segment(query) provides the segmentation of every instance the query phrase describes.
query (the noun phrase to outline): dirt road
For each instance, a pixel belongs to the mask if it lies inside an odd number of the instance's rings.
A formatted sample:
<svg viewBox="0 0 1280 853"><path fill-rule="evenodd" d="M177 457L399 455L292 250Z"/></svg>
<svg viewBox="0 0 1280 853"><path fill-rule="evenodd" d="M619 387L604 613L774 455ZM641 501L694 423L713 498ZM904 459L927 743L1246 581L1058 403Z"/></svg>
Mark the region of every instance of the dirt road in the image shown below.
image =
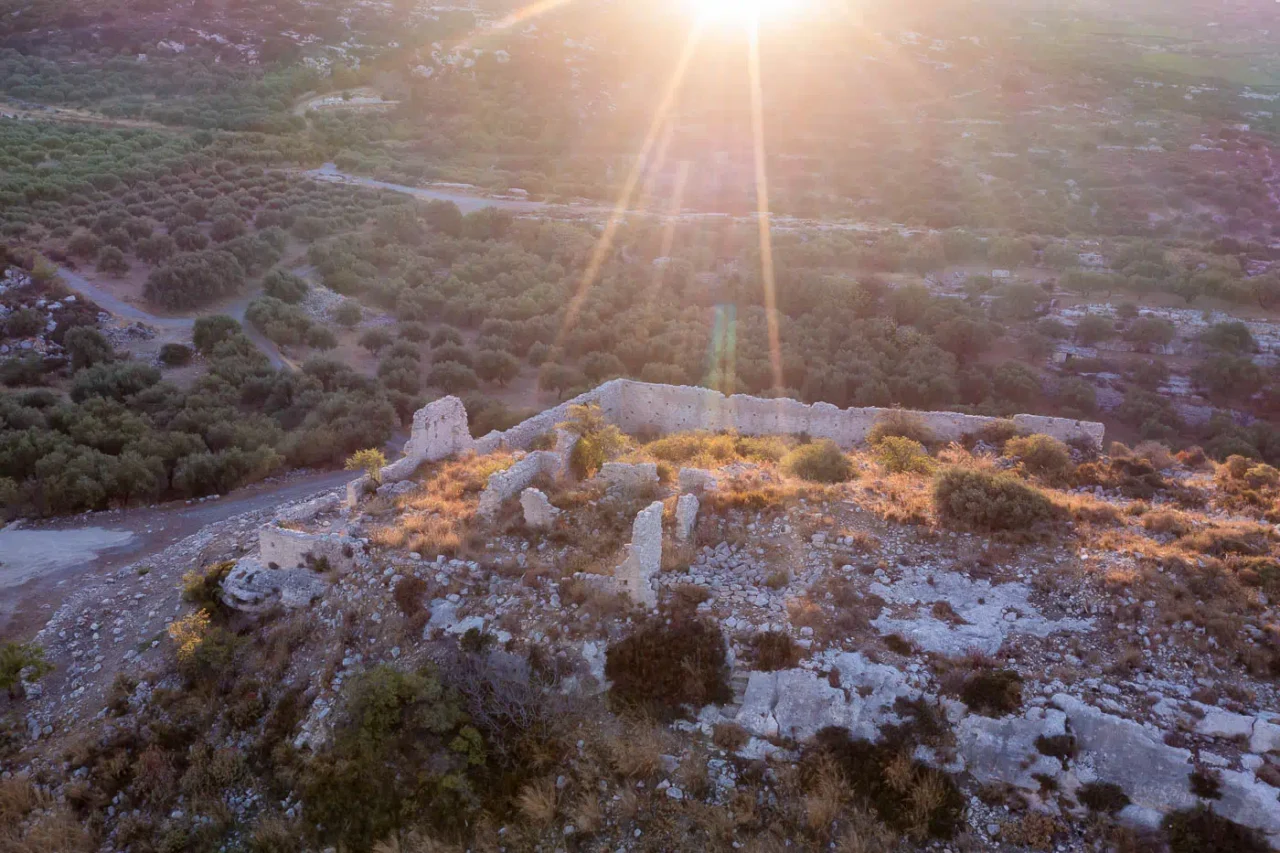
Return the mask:
<svg viewBox="0 0 1280 853"><path fill-rule="evenodd" d="M139 322L158 328L185 331L193 328L196 317L160 317L149 313L118 298L68 268L59 267L59 275L69 288L90 299L107 312L130 321ZM251 325L244 321L248 305L259 293L255 292L241 297L219 312L232 317L242 324L244 333L267 357L274 369L297 369L295 365L283 356L277 346Z"/></svg>
<svg viewBox="0 0 1280 853"><path fill-rule="evenodd" d="M70 590L165 549L209 525L240 515L267 509L343 486L356 476L348 471L310 473L256 484L219 499L188 504L181 502L148 508L108 511L0 529L0 638L28 637L42 627Z"/></svg>

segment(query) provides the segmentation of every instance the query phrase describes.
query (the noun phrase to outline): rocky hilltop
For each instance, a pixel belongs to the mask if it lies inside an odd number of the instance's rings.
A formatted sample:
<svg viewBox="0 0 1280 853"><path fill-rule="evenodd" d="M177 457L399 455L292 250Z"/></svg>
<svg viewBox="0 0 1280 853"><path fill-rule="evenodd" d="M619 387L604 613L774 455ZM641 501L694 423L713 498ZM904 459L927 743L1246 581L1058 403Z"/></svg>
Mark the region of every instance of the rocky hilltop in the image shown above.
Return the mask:
<svg viewBox="0 0 1280 853"><path fill-rule="evenodd" d="M1276 520L1280 472L1236 456L1218 465L1193 449L1173 456L1159 444L1105 447L1100 424L1021 415L1012 419L838 408L617 380L504 432L472 440L462 403L447 397L419 411L402 461L370 472L346 490L226 523L68 599L39 638L55 670L14 703L23 723L7 744L0 827L20 850L674 850L678 849L1263 850L1280 846L1280 623Z"/></svg>

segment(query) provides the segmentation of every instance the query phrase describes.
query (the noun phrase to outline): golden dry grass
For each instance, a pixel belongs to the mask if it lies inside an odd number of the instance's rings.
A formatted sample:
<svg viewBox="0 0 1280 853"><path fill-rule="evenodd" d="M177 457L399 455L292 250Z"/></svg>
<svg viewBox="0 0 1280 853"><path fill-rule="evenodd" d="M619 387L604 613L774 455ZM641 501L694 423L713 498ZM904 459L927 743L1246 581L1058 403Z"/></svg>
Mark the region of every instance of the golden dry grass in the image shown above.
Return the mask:
<svg viewBox="0 0 1280 853"><path fill-rule="evenodd" d="M522 816L531 824L541 827L548 826L555 818L557 811L557 791L554 779L548 778L528 783L521 791L517 799L517 806Z"/></svg>
<svg viewBox="0 0 1280 853"><path fill-rule="evenodd" d="M472 454L427 468L423 475L420 489L395 499L395 507L401 515L390 523L372 528L370 538L375 545L386 548L411 550L426 556L444 555L455 556L464 550L479 501L479 495L487 483L489 476L510 466L514 458L508 453L496 453L482 456Z"/></svg>

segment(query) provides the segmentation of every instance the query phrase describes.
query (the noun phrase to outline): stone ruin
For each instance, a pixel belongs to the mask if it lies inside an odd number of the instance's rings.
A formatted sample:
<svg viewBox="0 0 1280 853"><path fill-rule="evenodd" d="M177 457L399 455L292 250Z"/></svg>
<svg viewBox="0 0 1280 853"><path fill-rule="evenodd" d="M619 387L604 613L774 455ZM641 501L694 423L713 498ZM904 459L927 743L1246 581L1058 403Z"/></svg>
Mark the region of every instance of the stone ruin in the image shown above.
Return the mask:
<svg viewBox="0 0 1280 853"><path fill-rule="evenodd" d="M441 460L464 452L473 448L474 442L470 435L466 410L461 401L455 396L446 396L418 410L414 415L410 437L404 446L402 458L382 468L378 476L382 484L392 484L409 478L423 463ZM353 480L347 487L347 503L354 507L370 485L368 475Z"/></svg>
<svg viewBox="0 0 1280 853"><path fill-rule="evenodd" d="M526 488L521 494L521 505L526 526L536 529L544 529L553 526L560 510L554 507L548 498L541 490L534 488Z"/></svg>
<svg viewBox="0 0 1280 853"><path fill-rule="evenodd" d="M661 571L662 555L662 529L663 505L661 501L656 501L637 514L633 524L632 541L627 547L627 555L623 562L615 571L614 580L618 591L629 596L638 603L649 608L657 607L657 596L651 580Z"/></svg>
<svg viewBox="0 0 1280 853"><path fill-rule="evenodd" d="M316 571L334 570L343 575L354 568L358 557L364 554L364 546L359 540L342 534L330 533L313 533L267 524L259 531L259 559L266 567L277 569L307 568Z"/></svg>
<svg viewBox="0 0 1280 853"><path fill-rule="evenodd" d="M308 568L286 569L265 568L257 558L247 557L239 560L222 581L222 600L228 607L245 612L257 612L278 605L291 609L305 607L324 595L329 585L322 576Z"/></svg>
<svg viewBox="0 0 1280 853"><path fill-rule="evenodd" d="M340 493L334 492L299 504L278 514L275 521L259 529L257 554L241 558L222 581L222 597L225 604L237 610L255 612L277 605L292 609L308 606L328 590L327 573L347 574L368 562L364 541L345 534L328 532L312 533L280 525L287 523L302 523L341 506Z"/></svg>
<svg viewBox="0 0 1280 853"><path fill-rule="evenodd" d="M807 404L788 399L766 399L743 395L726 396L714 390L699 387L662 385L617 378L504 431L492 432L473 443L477 453L487 453L500 448L529 449L537 439L568 419L571 406L594 403L599 405L606 420L628 433L669 433L696 430L719 431L733 430L745 435L807 435L817 439L830 439L846 449L864 442L870 429L887 410L880 408L840 408L827 403ZM1101 423L1072 419L1019 414L1012 417L1015 426L1024 433L1043 433L1065 441L1083 441L1101 450L1105 429ZM914 412L941 442L958 440L1002 419L949 412Z"/></svg>

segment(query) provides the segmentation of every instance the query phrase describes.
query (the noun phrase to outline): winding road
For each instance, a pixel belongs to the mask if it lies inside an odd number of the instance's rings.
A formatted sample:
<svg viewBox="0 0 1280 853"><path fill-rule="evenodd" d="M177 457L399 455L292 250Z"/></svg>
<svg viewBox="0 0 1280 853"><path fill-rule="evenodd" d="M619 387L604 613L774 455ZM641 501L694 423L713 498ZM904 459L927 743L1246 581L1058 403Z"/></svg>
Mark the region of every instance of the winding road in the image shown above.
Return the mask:
<svg viewBox="0 0 1280 853"><path fill-rule="evenodd" d="M161 317L151 314L116 297L66 267L58 267L59 275L69 288L93 301L102 309L118 317L158 328L179 331L189 331L194 325L195 317ZM274 369L296 369L295 365L283 356L275 343L245 321L247 306L259 293L254 292L236 300L217 313L228 315L240 322L246 335L267 357Z"/></svg>

